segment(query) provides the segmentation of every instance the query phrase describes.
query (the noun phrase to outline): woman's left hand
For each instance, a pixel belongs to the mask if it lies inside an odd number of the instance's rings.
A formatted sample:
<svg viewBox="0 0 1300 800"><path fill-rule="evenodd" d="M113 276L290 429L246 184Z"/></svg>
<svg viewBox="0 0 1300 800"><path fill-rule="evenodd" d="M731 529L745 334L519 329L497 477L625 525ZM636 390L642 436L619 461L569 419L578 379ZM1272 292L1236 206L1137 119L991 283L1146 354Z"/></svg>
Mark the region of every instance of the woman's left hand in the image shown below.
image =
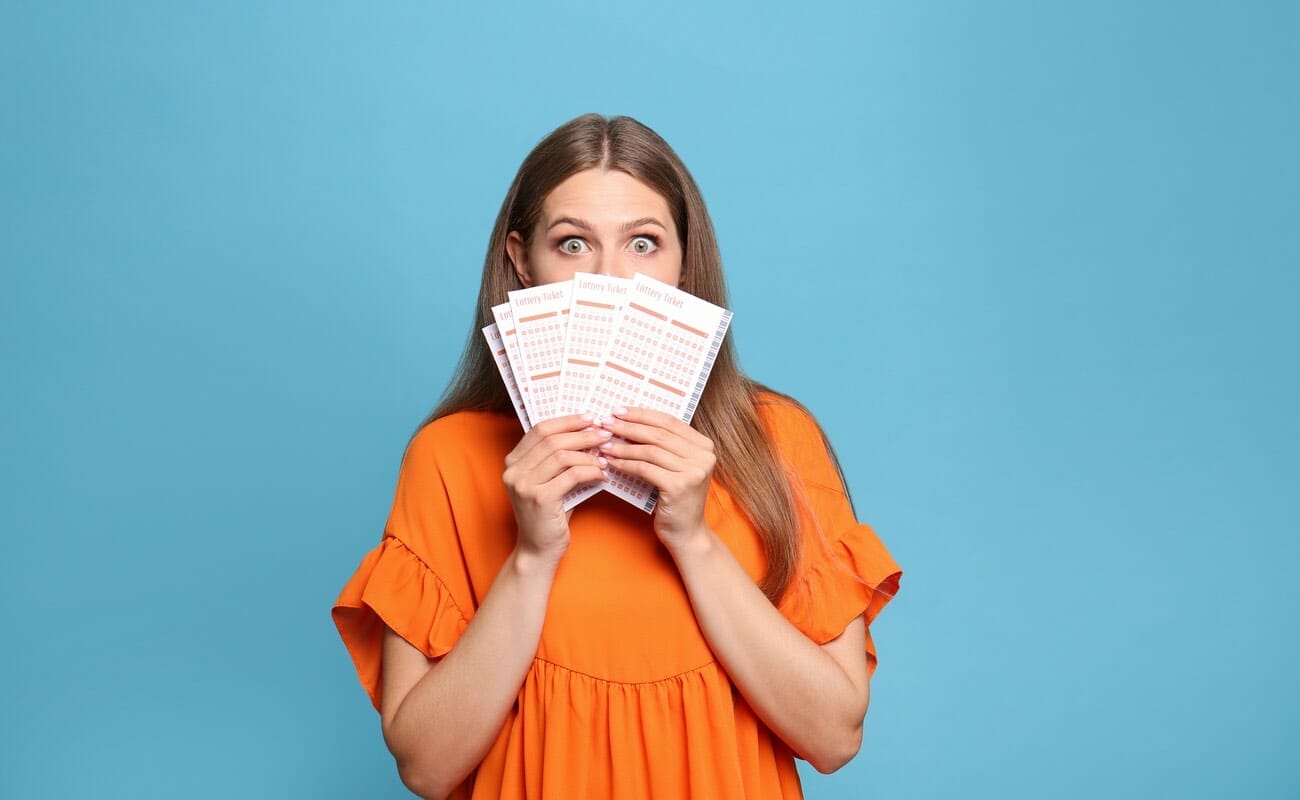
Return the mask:
<svg viewBox="0 0 1300 800"><path fill-rule="evenodd" d="M657 537L671 550L708 531L703 515L715 463L714 444L710 439L680 420L663 412L642 408L614 409L613 414L600 420L601 425L625 441L612 440L600 445L600 453L607 459L609 466L646 481L660 490L654 517L654 526Z"/></svg>

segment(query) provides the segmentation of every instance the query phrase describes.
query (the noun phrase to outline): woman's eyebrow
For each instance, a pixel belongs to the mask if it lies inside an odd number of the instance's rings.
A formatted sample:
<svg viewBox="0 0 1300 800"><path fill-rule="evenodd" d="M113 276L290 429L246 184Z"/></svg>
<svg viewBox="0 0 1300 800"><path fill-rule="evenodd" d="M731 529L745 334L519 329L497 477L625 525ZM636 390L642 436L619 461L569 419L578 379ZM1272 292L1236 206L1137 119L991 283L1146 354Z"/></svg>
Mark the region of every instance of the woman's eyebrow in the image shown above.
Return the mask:
<svg viewBox="0 0 1300 800"><path fill-rule="evenodd" d="M563 224L568 224L583 230L592 230L591 224L584 220L577 218L565 216L556 219L547 226L548 231Z"/></svg>
<svg viewBox="0 0 1300 800"><path fill-rule="evenodd" d="M564 216L553 220L545 229L549 231L561 225L567 224L582 230L594 230L592 224L585 220L574 217ZM626 232L647 225L654 225L666 231L667 227L655 217L643 217L620 225L620 232Z"/></svg>
<svg viewBox="0 0 1300 800"><path fill-rule="evenodd" d="M655 225L666 231L667 227L657 219L653 217L645 217L626 223L620 227L620 231L625 232L647 225Z"/></svg>

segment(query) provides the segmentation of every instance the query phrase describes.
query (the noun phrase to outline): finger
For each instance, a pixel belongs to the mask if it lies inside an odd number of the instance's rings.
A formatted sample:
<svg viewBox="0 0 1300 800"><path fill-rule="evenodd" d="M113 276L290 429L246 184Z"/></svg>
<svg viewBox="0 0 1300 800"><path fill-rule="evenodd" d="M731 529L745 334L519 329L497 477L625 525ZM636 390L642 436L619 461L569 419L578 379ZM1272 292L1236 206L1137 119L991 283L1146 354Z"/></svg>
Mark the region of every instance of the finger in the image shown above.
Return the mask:
<svg viewBox="0 0 1300 800"><path fill-rule="evenodd" d="M516 459L515 465L525 470L532 469L556 452L569 451L584 451L593 450L612 436L612 432L603 428L590 427L583 430L553 434L540 441Z"/></svg>
<svg viewBox="0 0 1300 800"><path fill-rule="evenodd" d="M581 450L557 450L549 455L539 463L529 468L518 465L508 468L503 479L519 493L523 494L545 485L567 470L574 467L592 467L600 470L600 456Z"/></svg>
<svg viewBox="0 0 1300 800"><path fill-rule="evenodd" d="M602 457L599 464L586 463L574 465L561 470L549 480L543 483L525 484L512 493L512 501L518 508L519 502L537 509L550 509L556 504L561 503L564 495L580 485L600 482L609 476L604 472L607 462Z"/></svg>
<svg viewBox="0 0 1300 800"><path fill-rule="evenodd" d="M616 418L604 418L599 421L602 427L632 443L658 446L680 457L688 457L694 451L699 450L698 446L679 435L663 427Z"/></svg>
<svg viewBox="0 0 1300 800"><path fill-rule="evenodd" d="M663 428L699 445L712 450L712 443L710 439L677 417L662 411L641 407L617 408L612 411L612 416L632 422L645 424Z"/></svg>
<svg viewBox="0 0 1300 800"><path fill-rule="evenodd" d="M581 485L601 481L605 479L604 465L598 464L594 466L580 465L571 467L561 472L541 487L544 496L558 500L570 491Z"/></svg>
<svg viewBox="0 0 1300 800"><path fill-rule="evenodd" d="M674 473L650 462L605 456L609 468L618 470L631 476L641 478L661 491L672 494L682 488Z"/></svg>
<svg viewBox="0 0 1300 800"><path fill-rule="evenodd" d="M626 460L641 461L651 463L670 471L677 472L683 471L689 460L657 445L634 444L617 439L612 439L600 445L598 451L601 455Z"/></svg>
<svg viewBox="0 0 1300 800"><path fill-rule="evenodd" d="M536 442L556 434L580 430L593 425L595 418L595 414L583 414L569 415L543 420L532 427L521 440L521 444L526 441Z"/></svg>
<svg viewBox="0 0 1300 800"><path fill-rule="evenodd" d="M553 436L587 430L597 430L594 413L593 414L571 415L545 420L532 428L520 440L505 460L507 466L523 461L535 464L538 458L529 459L529 454Z"/></svg>

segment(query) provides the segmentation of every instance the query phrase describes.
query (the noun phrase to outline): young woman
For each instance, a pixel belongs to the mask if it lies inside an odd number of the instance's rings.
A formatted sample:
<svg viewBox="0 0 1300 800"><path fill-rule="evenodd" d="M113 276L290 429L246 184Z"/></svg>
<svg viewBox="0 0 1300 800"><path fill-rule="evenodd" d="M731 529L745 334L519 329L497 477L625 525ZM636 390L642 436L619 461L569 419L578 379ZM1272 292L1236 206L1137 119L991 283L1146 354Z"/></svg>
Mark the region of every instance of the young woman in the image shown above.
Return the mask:
<svg viewBox="0 0 1300 800"><path fill-rule="evenodd" d="M480 331L509 290L569 279L579 271L629 277L639 271L721 306L727 303L720 257L703 199L681 160L657 134L631 118L586 115L551 132L525 159L505 199L490 238L474 325L458 373L444 400L407 445L385 534L345 586L332 612L407 787L425 798L788 798L801 796L795 756L828 773L848 762L859 749L876 655L867 627L897 590L901 572L871 528L857 522L834 455L815 420L799 404L744 377L728 339L719 354L691 426L649 409L619 409L605 418L580 415L545 420L523 434ZM609 467L643 478L660 491L653 516L602 492L565 514L560 499L572 487L601 478Z"/></svg>

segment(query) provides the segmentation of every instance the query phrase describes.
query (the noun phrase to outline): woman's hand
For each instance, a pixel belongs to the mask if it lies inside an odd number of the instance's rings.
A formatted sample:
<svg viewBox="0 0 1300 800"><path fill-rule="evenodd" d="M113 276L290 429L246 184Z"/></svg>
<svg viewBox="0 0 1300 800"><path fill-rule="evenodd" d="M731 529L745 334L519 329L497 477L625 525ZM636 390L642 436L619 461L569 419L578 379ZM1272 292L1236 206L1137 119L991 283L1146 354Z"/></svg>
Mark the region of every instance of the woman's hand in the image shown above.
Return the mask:
<svg viewBox="0 0 1300 800"><path fill-rule="evenodd" d="M703 514L715 461L713 441L680 420L663 412L642 408L614 409L612 416L599 421L603 427L625 441L608 441L599 447L609 466L645 480L660 490L653 525L657 536L670 550L708 533Z"/></svg>
<svg viewBox="0 0 1300 800"><path fill-rule="evenodd" d="M544 421L533 427L506 457L503 477L519 528L517 549L558 563L567 548L569 538L568 515L563 509L562 501L565 494L577 485L603 479L603 459L588 452L610 438L610 431L593 426L594 417L589 414L560 417Z"/></svg>

